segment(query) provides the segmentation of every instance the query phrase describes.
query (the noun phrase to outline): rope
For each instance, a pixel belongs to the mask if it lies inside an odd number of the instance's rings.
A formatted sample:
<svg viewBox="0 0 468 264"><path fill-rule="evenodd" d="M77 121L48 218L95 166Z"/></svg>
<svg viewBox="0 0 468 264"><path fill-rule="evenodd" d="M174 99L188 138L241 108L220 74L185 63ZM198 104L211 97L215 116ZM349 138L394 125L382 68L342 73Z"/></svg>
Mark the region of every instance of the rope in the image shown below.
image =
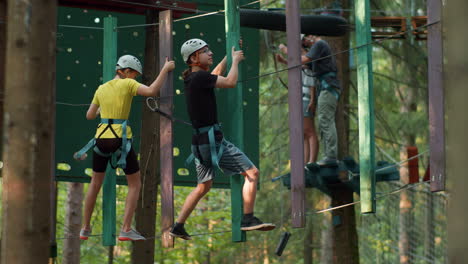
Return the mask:
<svg viewBox="0 0 468 264"><path fill-rule="evenodd" d="M73 106L88 106L91 104L77 104L71 103L61 102L57 101L56 104L58 105Z"/></svg>
<svg viewBox="0 0 468 264"><path fill-rule="evenodd" d="M402 164L419 157L429 152L429 150L427 150L422 152L417 155L411 157L405 160L402 160L399 162L385 167L375 170L375 173L382 171L383 171L389 168L398 167L402 165ZM356 176L360 175L360 173L352 173L352 176Z"/></svg>
<svg viewBox="0 0 468 264"><path fill-rule="evenodd" d="M231 230L224 230L220 231L216 231L212 232L201 233L190 235L191 237L208 235L224 233L231 232ZM81 236L74 236L76 235L68 236L70 235L66 235L63 237L56 238L57 240L70 239L74 238L78 238ZM147 241L148 240L154 239L161 236L163 234L159 233L154 236L150 237L145 237ZM96 237L104 235L102 234L97 234L95 235L91 235L87 237Z"/></svg>
<svg viewBox="0 0 468 264"><path fill-rule="evenodd" d="M420 182L411 184L407 184L397 189L382 195L378 196L375 197L374 200L377 200L382 198L388 196L395 194L407 189L413 188L420 185L431 181L422 181L424 182ZM361 203L361 200L359 200L354 202L341 205L329 208L316 211L313 213L319 214L347 207Z"/></svg>
<svg viewBox="0 0 468 264"><path fill-rule="evenodd" d="M178 122L185 125L192 126L192 124L186 121L176 118L165 112L159 109L157 101L157 98L149 97L148 97L146 101L148 108L152 111L157 113L173 122ZM151 101L154 101L154 107L151 106Z"/></svg>
<svg viewBox="0 0 468 264"><path fill-rule="evenodd" d="M440 19L439 21L432 22L413 29L409 29L384 38L373 41L357 46L344 50L310 61L279 70L264 74L238 81L239 82L243 82L268 76L278 73L301 67L306 64L312 63L318 61L329 58L333 57L336 55L338 55L349 52L349 51L357 49L382 42L386 40L392 39L398 36L403 35L413 30L417 30L435 25L436 24L440 23Z"/></svg>
<svg viewBox="0 0 468 264"><path fill-rule="evenodd" d="M160 3L155 5L145 4L137 3L140 5L142 5L152 7L163 7L172 10L186 11L196 13L203 13L197 15L191 16L184 18L173 20L173 22L178 22L207 16L220 14L225 12L225 10L212 11L212 12L196 9L186 8L168 5ZM115 28L117 29L128 28L140 27L153 26L159 25L159 23L151 23L149 24L139 24L133 25L119 26ZM257 3L261 2L259 1L255 1L239 6L243 7ZM138 4L119 0L110 0L112 1L131 4Z"/></svg>
<svg viewBox="0 0 468 264"><path fill-rule="evenodd" d="M95 27L85 26L69 25L59 25L61 24L57 25L59 27L70 28L87 29L99 30L103 30L103 28L101 27Z"/></svg>
<svg viewBox="0 0 468 264"><path fill-rule="evenodd" d="M338 55L349 52L349 51L357 49L371 45L380 43L386 40L392 39L397 36L405 34L410 31L417 30L435 25L436 24L440 23L440 19L439 21L432 22L413 29L409 29L384 38L373 41L357 46L344 50L334 53L330 55L319 58L305 63L303 63L286 68L267 73L242 80L238 80L238 83L245 82L265 77L292 69L300 67L304 65L325 59ZM159 100L177 96L182 94L169 95L162 97L157 97Z"/></svg>

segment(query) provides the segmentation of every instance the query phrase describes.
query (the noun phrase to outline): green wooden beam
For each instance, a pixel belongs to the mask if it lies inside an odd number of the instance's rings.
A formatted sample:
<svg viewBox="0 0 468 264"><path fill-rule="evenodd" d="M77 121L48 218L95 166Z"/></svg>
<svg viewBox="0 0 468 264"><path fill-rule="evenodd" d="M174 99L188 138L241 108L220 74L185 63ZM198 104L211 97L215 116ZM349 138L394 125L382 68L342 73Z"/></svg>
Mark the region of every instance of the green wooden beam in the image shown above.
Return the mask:
<svg viewBox="0 0 468 264"><path fill-rule="evenodd" d="M372 45L365 45L371 42L370 5L369 0L355 0L355 6L356 40L358 48L357 51L357 69L358 91L359 134L359 150L360 172L361 213L374 213L376 208L375 195L375 161L374 122L374 106L373 87L372 64Z"/></svg>
<svg viewBox="0 0 468 264"><path fill-rule="evenodd" d="M104 246L114 246L116 242L116 178L111 167L108 165L104 182L103 187L103 238L102 242ZM117 18L113 17L104 17L104 29L103 52L103 83L113 79L115 73L115 64L117 60L117 34L116 30L117 22Z"/></svg>
<svg viewBox="0 0 468 264"><path fill-rule="evenodd" d="M230 104L227 108L229 111L230 129L228 132L230 139L235 145L243 150L243 87L242 83L238 83L236 89L230 89L227 91L229 99L231 97ZM239 49L240 29L239 0L224 0L225 10L226 53L227 55L227 64L229 69L232 62L231 52L233 45L237 50ZM231 202L232 224L232 242L242 242L246 241L246 233L240 230L241 221L243 213L242 204L242 195L243 177L240 175L231 176ZM242 68L240 63L239 68L239 74L238 79L242 81Z"/></svg>

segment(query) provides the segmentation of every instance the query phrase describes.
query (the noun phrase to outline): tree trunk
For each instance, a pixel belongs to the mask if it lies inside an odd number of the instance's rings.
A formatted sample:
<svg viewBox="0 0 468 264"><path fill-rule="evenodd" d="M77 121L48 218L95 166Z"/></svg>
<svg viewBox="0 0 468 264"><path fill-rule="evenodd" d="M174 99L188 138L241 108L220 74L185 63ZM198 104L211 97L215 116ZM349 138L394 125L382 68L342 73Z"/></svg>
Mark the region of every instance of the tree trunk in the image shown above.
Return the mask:
<svg viewBox="0 0 468 264"><path fill-rule="evenodd" d="M350 264L359 263L358 239L357 234L354 207L348 207L341 209L332 211L332 218L340 224L333 224L333 263L348 263ZM336 118L336 124L338 139L338 157L341 159L349 155L349 116L346 114L349 113L349 91L350 81L349 58L349 52L337 54L336 59L338 70L338 77L342 88L341 93L340 100L337 107ZM332 187L331 202L332 207L353 202L353 191L345 186L340 184ZM348 50L350 40L349 33L344 36L339 38L326 38L331 46L334 53L344 50ZM344 10L349 10L349 1L347 0L341 0L341 5ZM343 13L344 18L349 20L349 11ZM328 1L329 4L333 1Z"/></svg>
<svg viewBox="0 0 468 264"><path fill-rule="evenodd" d="M30 263L47 263L50 255L49 243L50 239L50 198L53 170L52 166L54 120L55 112L55 39L57 8L57 2L50 0L37 1L26 0L22 1L8 1L8 9L6 63L5 69L9 69L5 84L4 121L4 157L3 182L2 263L13 263L17 264Z"/></svg>
<svg viewBox="0 0 468 264"><path fill-rule="evenodd" d="M0 3L0 139L3 139L3 122L4 108L5 74L5 61L6 39L6 24L7 26L6 19L7 21L6 14L7 10L6 1L1 0ZM3 156L3 144L0 144L0 160ZM3 170L0 170L0 177L4 176L3 175ZM0 248L0 262L1 260L1 246ZM1 238L0 243L1 245Z"/></svg>
<svg viewBox="0 0 468 264"><path fill-rule="evenodd" d="M305 230L304 228L303 247L303 264L312 264L314 256L314 242L316 239L313 233L314 229L314 225L318 225L316 219L319 217L315 214L312 214L307 220ZM315 208L314 204L315 205L318 200L315 192L309 189L306 193L306 208Z"/></svg>
<svg viewBox="0 0 468 264"><path fill-rule="evenodd" d="M159 116L149 110L145 103L143 102L140 150L140 165L142 181L142 189L135 216L136 224L136 229L148 237L155 237L156 229L156 210L158 186L160 180L159 169ZM152 83L159 72L158 53L157 47L158 39L158 30L157 26L150 26L146 28L146 37L143 82L148 85ZM132 253L132 263L139 264L153 264L155 256L155 239L149 239L143 242L135 243ZM147 11L146 18L146 23L158 23L158 12L154 11Z"/></svg>
<svg viewBox="0 0 468 264"><path fill-rule="evenodd" d="M113 264L114 256L114 246L109 246L108 249L108 259L107 264Z"/></svg>
<svg viewBox="0 0 468 264"><path fill-rule="evenodd" d="M399 229L400 233L399 247L400 253L400 264L410 264L414 262L411 255L412 251L411 241L413 241L414 237L412 229L413 221L413 209L414 195L409 189L400 193L400 225ZM407 115L417 111L416 97L418 84L417 75L409 73L407 82L411 85L400 85L398 89L403 96L400 111L403 115ZM400 160L405 160L408 158L407 151L407 146L415 146L416 136L414 132L410 130L406 130L407 132L402 135L404 145L400 150ZM400 167L400 179L403 184L409 184L409 174L408 163L406 162ZM403 53L410 63L418 60L410 49L406 47L407 48L403 48ZM406 62L405 65L409 72L414 69ZM405 40L405 45L411 45L410 40Z"/></svg>
<svg viewBox="0 0 468 264"><path fill-rule="evenodd" d="M400 209L399 232L399 244L400 264L407 264L412 263L411 255L410 254L411 250L411 246L410 242L411 238L410 231L411 233L412 217L412 201L410 191L406 190L401 192L400 197L400 203L399 205ZM409 180L409 175L407 167L403 166L400 169L400 178L403 184L407 184ZM400 158L402 160L406 159L406 149L401 151Z"/></svg>
<svg viewBox="0 0 468 264"><path fill-rule="evenodd" d="M62 264L71 264L80 263L80 240L76 239L79 234L81 228L82 214L83 188L83 183L72 183L68 183L68 193L66 205L65 228L65 234L66 239L64 240L63 249Z"/></svg>
<svg viewBox="0 0 468 264"><path fill-rule="evenodd" d="M433 259L434 257L435 247L434 243L435 235L435 229L434 231L435 226L434 221L435 223L434 204L434 195L430 192L426 193L424 193L424 194L426 198L426 213L424 226L426 227L428 231L424 233L424 243L425 255L426 259Z"/></svg>
<svg viewBox="0 0 468 264"><path fill-rule="evenodd" d="M324 226L321 233L321 250L320 263L323 264L329 264L333 263L333 231L331 217L331 213L326 212L323 218L323 226Z"/></svg>
<svg viewBox="0 0 468 264"><path fill-rule="evenodd" d="M306 264L313 264L313 239L314 237L313 232L313 224L311 224L316 222L312 221L310 217L309 220L304 231L303 248L303 263Z"/></svg>
<svg viewBox="0 0 468 264"><path fill-rule="evenodd" d="M6 22L7 18L6 16L7 8L6 1L2 0L0 3L0 124L3 124L4 95L5 87L4 88L5 82L5 61L6 39ZM3 125L0 125L0 138L3 138ZM3 149L3 144L0 144L0 158L1 160Z"/></svg>
<svg viewBox="0 0 468 264"><path fill-rule="evenodd" d="M468 154L466 131L468 131L468 104L465 102L468 97L468 91L465 86L468 82L468 70L465 65L468 65L468 52L466 45L468 38L467 34L460 34L466 26L468 22L468 2L465 0L451 0L447 5L447 12L444 12L448 21L448 32L445 44L449 46L445 49L448 53L448 69L446 72L447 78L445 79L447 84L445 92L447 105L446 132L447 144L446 148L447 158L447 176L450 196L448 224L448 237L450 238L448 248L449 258L449 262L454 264L465 263L468 258L468 227L467 223L468 215L468 210L466 209L468 179L465 174L468 170L468 163L465 161Z"/></svg>

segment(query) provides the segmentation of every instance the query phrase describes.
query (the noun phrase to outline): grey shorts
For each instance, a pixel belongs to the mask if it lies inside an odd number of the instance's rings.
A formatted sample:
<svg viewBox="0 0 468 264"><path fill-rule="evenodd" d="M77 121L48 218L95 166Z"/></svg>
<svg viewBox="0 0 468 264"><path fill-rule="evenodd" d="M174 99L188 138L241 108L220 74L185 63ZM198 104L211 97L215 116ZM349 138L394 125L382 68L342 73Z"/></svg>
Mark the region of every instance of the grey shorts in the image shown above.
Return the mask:
<svg viewBox="0 0 468 264"><path fill-rule="evenodd" d="M222 141L216 143L216 150L218 153L221 144L224 146L222 155L218 162L219 166L223 173L229 176L242 173L254 167L254 165L246 155L232 143L224 139ZM215 169L212 164L210 148L209 144L205 144L201 145L192 145L191 148L196 159L195 160L197 175L197 180L199 184L211 180L215 178Z"/></svg>

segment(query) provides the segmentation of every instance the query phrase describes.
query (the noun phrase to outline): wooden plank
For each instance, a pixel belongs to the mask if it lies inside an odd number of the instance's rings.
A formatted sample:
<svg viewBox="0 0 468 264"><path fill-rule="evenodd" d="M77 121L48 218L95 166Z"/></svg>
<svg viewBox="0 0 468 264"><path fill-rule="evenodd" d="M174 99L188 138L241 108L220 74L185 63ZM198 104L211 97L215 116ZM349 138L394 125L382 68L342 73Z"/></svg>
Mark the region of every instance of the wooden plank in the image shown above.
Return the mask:
<svg viewBox="0 0 468 264"><path fill-rule="evenodd" d="M50 255L50 246L51 188L54 171L52 158L54 147L54 134L55 100L56 52L57 4L53 1L17 1L9 0L7 4L7 30L5 60L5 69L9 72L0 81L5 83L4 106L5 118L2 124L5 133L2 139L4 146L4 166L2 170L2 228L1 263L47 263Z"/></svg>
<svg viewBox="0 0 468 264"><path fill-rule="evenodd" d="M366 45L357 49L358 104L359 122L359 148L360 170L360 183L361 213L374 213L376 208L375 193L375 152L374 129L374 106L373 87L372 64L372 45ZM357 47L371 42L370 7L369 0L355 0L356 43Z"/></svg>
<svg viewBox="0 0 468 264"><path fill-rule="evenodd" d="M105 246L112 246L116 244L116 177L113 169L108 164L106 171L106 173L103 185L103 208L102 212L103 216L103 237L102 244ZM114 29L117 25L117 18L113 17L104 17L103 62L103 81L104 83L112 79L115 75L115 67L117 59L117 31Z"/></svg>
<svg viewBox="0 0 468 264"><path fill-rule="evenodd" d="M301 228L305 227L305 187L304 172L303 131L302 89L301 67L290 68L301 64L301 51L300 34L301 30L300 23L300 5L298 0L291 0L286 2L286 19L288 55L288 79L289 127L290 149L291 171L291 199L292 221L292 226L296 228Z"/></svg>
<svg viewBox="0 0 468 264"><path fill-rule="evenodd" d="M168 234L174 221L173 180L173 125L171 121L160 115L160 144L161 148L160 152L161 174L161 204L162 238L162 246L166 248L174 246L174 238ZM159 13L159 63L161 70L164 65L166 58L173 58L172 19L172 10L167 10ZM164 85L161 89L160 97L166 98L160 102L161 110L171 115L173 114L173 73L170 72Z"/></svg>
<svg viewBox="0 0 468 264"><path fill-rule="evenodd" d="M230 109L229 119L230 123L228 134L231 140L238 148L243 149L244 142L243 137L244 126L243 117L243 83L241 82L237 84L236 89L229 89L227 92L229 93L228 97L232 99L227 109ZM226 13L225 19L226 31L226 49L228 70L232 62L232 56L231 54L233 45L239 51L240 27L239 0L225 0L224 2ZM231 177L231 205L232 227L232 242L242 242L246 241L246 233L240 230L241 221L243 213L242 189L244 180L240 175L235 175ZM242 80L242 62L239 66L238 80Z"/></svg>
<svg viewBox="0 0 468 264"><path fill-rule="evenodd" d="M445 190L445 122L444 118L445 114L444 102L443 69L442 27L442 23L438 23L428 28L428 78L429 100L429 119L430 141L431 186L431 191L436 192ZM427 7L428 17L427 21L429 24L441 20L441 0L427 0Z"/></svg>
<svg viewBox="0 0 468 264"><path fill-rule="evenodd" d="M412 158L412 159L407 162L408 167L409 179L409 183L411 184L419 182L419 158L415 156L419 155L418 154L418 148L414 146L408 146L407 149L407 159L408 159ZM413 158L414 157L415 157L417 158Z"/></svg>

